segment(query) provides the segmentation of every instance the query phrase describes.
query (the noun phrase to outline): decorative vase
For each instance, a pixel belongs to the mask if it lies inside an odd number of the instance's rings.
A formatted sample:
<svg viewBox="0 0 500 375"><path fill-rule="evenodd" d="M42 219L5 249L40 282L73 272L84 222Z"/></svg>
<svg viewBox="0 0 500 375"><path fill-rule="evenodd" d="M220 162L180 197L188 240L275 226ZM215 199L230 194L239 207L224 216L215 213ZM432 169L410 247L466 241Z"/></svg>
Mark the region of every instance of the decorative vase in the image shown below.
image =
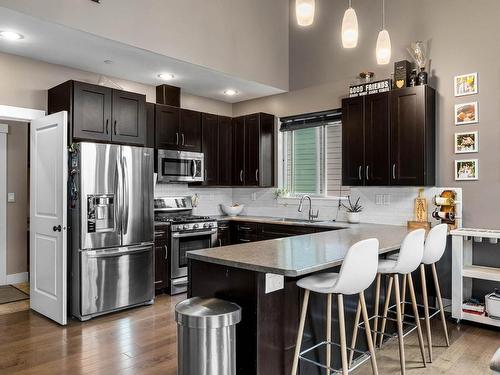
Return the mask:
<svg viewBox="0 0 500 375"><path fill-rule="evenodd" d="M412 70L412 72L409 78L409 87L412 87L417 86L418 78L417 74L417 70Z"/></svg>
<svg viewBox="0 0 500 375"><path fill-rule="evenodd" d="M358 212L347 212L347 219L349 223L355 224L360 222L360 213Z"/></svg>
<svg viewBox="0 0 500 375"><path fill-rule="evenodd" d="M418 74L418 85L426 85L428 82L428 74L424 69L426 68L421 68L419 73Z"/></svg>

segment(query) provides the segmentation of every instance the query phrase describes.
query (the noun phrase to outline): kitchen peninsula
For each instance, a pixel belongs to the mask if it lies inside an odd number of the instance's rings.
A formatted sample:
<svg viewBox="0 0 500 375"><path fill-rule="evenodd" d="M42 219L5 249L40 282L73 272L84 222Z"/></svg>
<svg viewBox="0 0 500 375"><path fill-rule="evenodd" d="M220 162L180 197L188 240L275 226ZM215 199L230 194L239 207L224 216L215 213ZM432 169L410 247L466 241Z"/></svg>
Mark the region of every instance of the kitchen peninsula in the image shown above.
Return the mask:
<svg viewBox="0 0 500 375"><path fill-rule="evenodd" d="M359 241L370 238L377 238L380 243L380 255L399 249L407 231L406 227L385 225L367 224L350 225L345 223L321 222L308 225L328 231L303 235L195 251L188 253L189 263L189 296L216 297L238 303L242 308L242 321L237 327L237 374L285 374L290 372L294 350L300 312L301 298L296 282L301 277L319 271L337 271L342 262L349 247ZM312 295L309 310L312 317L306 324L306 331L303 348L310 347L324 340L324 312L326 308L326 301L322 296ZM358 296L349 296L346 300L346 326L353 327ZM302 374L318 374L320 369L302 362ZM372 312L374 291L373 287L366 292L368 307ZM333 319L335 327L337 313L334 305ZM334 328L333 341L338 342L337 332ZM267 222L280 223L277 219L268 219ZM313 353L320 360L322 353ZM338 356L333 356L333 362L339 361ZM283 220L284 225L294 225ZM235 220L249 220L242 217Z"/></svg>

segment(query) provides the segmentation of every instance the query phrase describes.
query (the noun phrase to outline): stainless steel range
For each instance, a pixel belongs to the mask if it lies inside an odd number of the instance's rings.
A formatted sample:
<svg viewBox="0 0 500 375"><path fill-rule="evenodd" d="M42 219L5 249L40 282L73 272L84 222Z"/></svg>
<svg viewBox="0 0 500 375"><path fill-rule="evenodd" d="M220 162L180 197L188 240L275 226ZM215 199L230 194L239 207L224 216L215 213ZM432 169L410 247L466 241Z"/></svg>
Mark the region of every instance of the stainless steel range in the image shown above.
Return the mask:
<svg viewBox="0 0 500 375"><path fill-rule="evenodd" d="M213 247L216 243L217 237L217 220L207 216L196 216L192 214L192 203L190 197L162 197L154 199L155 228L168 225L168 236L167 243L171 244L167 248L167 276L168 280L167 291L170 294L179 294L187 291L188 279L188 273L186 252L190 251Z"/></svg>

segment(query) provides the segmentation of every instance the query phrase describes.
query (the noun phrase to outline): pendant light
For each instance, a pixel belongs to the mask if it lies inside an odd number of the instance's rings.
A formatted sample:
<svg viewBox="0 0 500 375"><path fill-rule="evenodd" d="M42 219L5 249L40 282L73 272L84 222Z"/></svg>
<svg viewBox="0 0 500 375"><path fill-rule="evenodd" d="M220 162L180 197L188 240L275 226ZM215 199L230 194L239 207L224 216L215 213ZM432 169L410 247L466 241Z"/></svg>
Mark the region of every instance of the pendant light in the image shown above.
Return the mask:
<svg viewBox="0 0 500 375"><path fill-rule="evenodd" d="M378 35L376 49L376 53L377 63L380 65L384 65L389 63L391 58L391 42L390 37L388 32L385 28L385 0L382 0L383 4L382 30L380 31Z"/></svg>
<svg viewBox="0 0 500 375"><path fill-rule="evenodd" d="M349 0L349 8L345 11L342 24L342 43L344 48L354 48L357 46L358 38L358 25L357 16L355 10L351 6L351 0Z"/></svg>
<svg viewBox="0 0 500 375"><path fill-rule="evenodd" d="M313 23L314 19L315 11L315 0L296 0L296 16L298 25L303 26L309 26Z"/></svg>

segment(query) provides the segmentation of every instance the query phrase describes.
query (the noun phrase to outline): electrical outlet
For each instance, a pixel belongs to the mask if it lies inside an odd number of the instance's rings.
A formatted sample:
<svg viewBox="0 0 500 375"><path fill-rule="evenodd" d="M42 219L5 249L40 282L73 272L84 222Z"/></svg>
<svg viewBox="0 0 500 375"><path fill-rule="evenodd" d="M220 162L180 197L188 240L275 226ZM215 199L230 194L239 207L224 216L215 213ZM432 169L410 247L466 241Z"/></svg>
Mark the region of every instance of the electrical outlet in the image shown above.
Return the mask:
<svg viewBox="0 0 500 375"><path fill-rule="evenodd" d="M375 204L378 205L383 205L384 203L384 196L381 194L376 194L375 197Z"/></svg>
<svg viewBox="0 0 500 375"><path fill-rule="evenodd" d="M391 203L391 196L388 194L384 194L383 197L383 204L386 205L390 205Z"/></svg>
<svg viewBox="0 0 500 375"><path fill-rule="evenodd" d="M256 192L252 192L254 193L251 193L251 199L252 201L256 201L257 200L257 196Z"/></svg>
<svg viewBox="0 0 500 375"><path fill-rule="evenodd" d="M265 273L265 294L267 294L284 288L284 276L282 275L273 274L269 273Z"/></svg>
<svg viewBox="0 0 500 375"><path fill-rule="evenodd" d="M8 193L7 200L8 203L15 203L15 193Z"/></svg>

